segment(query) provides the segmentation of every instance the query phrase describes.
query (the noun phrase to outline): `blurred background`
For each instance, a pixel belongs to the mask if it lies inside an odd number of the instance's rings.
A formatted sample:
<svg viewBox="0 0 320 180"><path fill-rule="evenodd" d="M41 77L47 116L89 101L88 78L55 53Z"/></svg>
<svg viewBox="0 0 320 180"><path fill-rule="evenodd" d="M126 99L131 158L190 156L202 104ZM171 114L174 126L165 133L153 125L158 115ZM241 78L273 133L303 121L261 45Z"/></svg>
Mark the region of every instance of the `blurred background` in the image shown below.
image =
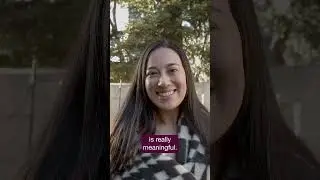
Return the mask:
<svg viewBox="0 0 320 180"><path fill-rule="evenodd" d="M89 0L0 0L0 148L0 180L11 180L18 168L25 159L28 152L32 151L32 144L47 121L63 76L66 55L78 35L81 22L88 8ZM320 125L320 49L319 45L320 35L320 0L255 0L257 13L264 39L265 53L267 57L274 86L281 109L289 127L306 143L320 160L320 133L318 129ZM206 101L209 92L204 91L209 87L209 40L210 36L208 18L207 1L199 0L170 1L150 0L141 1L133 0L118 0L110 2L110 38L110 61L111 67L110 78L111 82L110 87L111 107L115 107L114 112L116 112L124 97L137 61L143 49L150 43L163 37L175 40L185 49L191 63L200 100L210 108L210 102Z"/></svg>

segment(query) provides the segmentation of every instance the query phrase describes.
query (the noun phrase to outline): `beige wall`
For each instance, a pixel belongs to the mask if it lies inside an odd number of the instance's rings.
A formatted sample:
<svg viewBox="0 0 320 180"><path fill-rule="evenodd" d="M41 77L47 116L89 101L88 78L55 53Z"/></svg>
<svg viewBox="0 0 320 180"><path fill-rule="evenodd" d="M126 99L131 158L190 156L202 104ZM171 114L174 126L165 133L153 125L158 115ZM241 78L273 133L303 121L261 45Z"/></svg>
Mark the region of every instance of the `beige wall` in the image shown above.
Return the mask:
<svg viewBox="0 0 320 180"><path fill-rule="evenodd" d="M122 104L125 98L130 86L130 83L121 83L123 84L117 83L111 83L110 86L110 119L111 119L110 123L112 124L112 121L117 112ZM208 109L209 111L210 109L210 84L209 82L206 82L202 83L197 83L195 84L197 93L200 100ZM119 105L120 103L120 107Z"/></svg>
<svg viewBox="0 0 320 180"><path fill-rule="evenodd" d="M2 84L0 90L0 144L2 145L0 149L0 180L13 179L18 167L25 161L25 156L28 152L28 144L30 113L30 99L31 101L30 81L31 69L8 69L0 68L0 81ZM278 95L284 117L286 118L288 124L311 149L320 161L320 133L319 129L320 125L320 115L319 111L320 97L320 83L319 79L320 75L320 65L309 66L296 68L288 67L274 67L270 68L270 72L274 86L274 90ZM35 93L34 126L34 130L33 139L36 139L38 134L43 130L49 119L53 105L56 99L58 91L60 87L59 83L64 76L64 70L60 69L47 69L39 68L37 71L37 81ZM110 85L111 95L119 92L119 86L114 86ZM112 107L111 111L117 110L117 100L111 100L110 105ZM205 97L206 107L210 107L209 98L209 91ZM197 83L198 91L202 90ZM125 90L122 89L121 93L125 95ZM209 90L209 86L203 89Z"/></svg>

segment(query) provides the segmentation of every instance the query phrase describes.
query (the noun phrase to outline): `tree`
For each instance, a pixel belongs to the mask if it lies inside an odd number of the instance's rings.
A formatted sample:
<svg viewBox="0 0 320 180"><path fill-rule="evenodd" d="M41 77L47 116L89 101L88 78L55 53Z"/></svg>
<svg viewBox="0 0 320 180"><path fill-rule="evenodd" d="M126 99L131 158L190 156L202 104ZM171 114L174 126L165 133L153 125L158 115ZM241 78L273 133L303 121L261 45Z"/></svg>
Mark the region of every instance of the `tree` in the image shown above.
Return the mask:
<svg viewBox="0 0 320 180"><path fill-rule="evenodd" d="M111 57L118 57L119 62L111 62L111 81L118 82L120 77L122 81L129 81L135 68L135 64L138 60L144 48L150 43L160 39L167 38L174 41L179 44L183 45L191 62L194 74L196 80L201 80L205 75L209 76L210 72L209 53L209 39L210 35L209 30L209 14L208 1L201 0L197 1L188 0L182 1L153 1L149 0L145 1L129 0L119 0L118 4L124 5L128 7L130 14L129 24L126 29L122 32L122 36L115 39L115 33L110 34L113 40L111 43Z"/></svg>
<svg viewBox="0 0 320 180"><path fill-rule="evenodd" d="M59 67L64 64L65 56L69 50L71 45L74 41L79 32L79 28L88 6L88 1L84 0L60 0L53 3L48 1L7 2L0 7L0 61L0 66L4 67L20 67L31 66L32 59L37 59L40 66L45 67Z"/></svg>
<svg viewBox="0 0 320 180"><path fill-rule="evenodd" d="M297 66L295 65L307 65L312 62L312 60L319 56L320 50L318 40L320 37L320 1L314 0L307 0L303 1L297 0L291 0L285 11L278 11L276 5L269 0L264 3L256 3L256 7L262 29L263 29L264 36L271 39L269 46L274 59L278 62L277 64Z"/></svg>

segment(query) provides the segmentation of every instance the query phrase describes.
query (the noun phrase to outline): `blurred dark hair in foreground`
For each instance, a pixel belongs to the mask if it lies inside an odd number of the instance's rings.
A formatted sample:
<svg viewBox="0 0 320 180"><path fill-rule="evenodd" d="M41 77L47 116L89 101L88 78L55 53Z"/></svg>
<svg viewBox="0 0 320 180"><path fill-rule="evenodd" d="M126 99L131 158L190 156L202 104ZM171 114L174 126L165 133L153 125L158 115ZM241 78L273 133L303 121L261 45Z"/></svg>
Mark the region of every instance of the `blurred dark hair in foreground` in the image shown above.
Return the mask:
<svg viewBox="0 0 320 180"><path fill-rule="evenodd" d="M253 5L252 0L231 1L230 1L232 14L238 26L242 40L243 56L245 75L245 88L244 97L240 111L237 117L228 131L213 147L214 161L213 167L215 179L223 179L230 167L237 167L231 171L238 177L242 179L320 179L320 172L319 165L314 156L306 146L286 125L279 108L272 86L262 46L262 38L259 31L259 28Z"/></svg>
<svg viewBox="0 0 320 180"><path fill-rule="evenodd" d="M107 179L108 149L108 123L109 95L108 62L108 40L107 32L109 32L108 19L108 10L109 4L104 0L92 0L88 15L84 22L82 31L80 35L80 40L76 43L72 52L68 59L71 63L66 75L65 82L62 88L52 114L52 118L39 143L37 148L33 153L23 170L24 179L47 179Z"/></svg>

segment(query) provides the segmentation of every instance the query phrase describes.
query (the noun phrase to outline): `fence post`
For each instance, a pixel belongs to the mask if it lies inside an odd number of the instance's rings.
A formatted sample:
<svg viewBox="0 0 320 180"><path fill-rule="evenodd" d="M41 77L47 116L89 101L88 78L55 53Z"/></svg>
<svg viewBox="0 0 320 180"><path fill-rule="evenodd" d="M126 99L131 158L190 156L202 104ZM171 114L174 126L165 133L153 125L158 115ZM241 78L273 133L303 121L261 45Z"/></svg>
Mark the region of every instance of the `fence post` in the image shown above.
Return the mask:
<svg viewBox="0 0 320 180"><path fill-rule="evenodd" d="M119 93L119 98L118 107L118 111L120 111L121 105L121 94L122 84L122 80L120 79Z"/></svg>
<svg viewBox="0 0 320 180"><path fill-rule="evenodd" d="M301 105L300 101L295 101L297 102L294 102L293 106L292 110L293 108L293 128L296 135L297 136L299 136L301 131L301 119L302 107L302 103Z"/></svg>
<svg viewBox="0 0 320 180"><path fill-rule="evenodd" d="M201 95L201 101L204 106L205 104L205 97L203 92Z"/></svg>
<svg viewBox="0 0 320 180"><path fill-rule="evenodd" d="M37 62L35 58L32 61L32 72L30 82L31 93L30 100L30 108L29 125L29 133L28 140L29 152L33 151L32 150L32 143L34 120L34 114L35 96L36 78L36 72L37 66L36 68Z"/></svg>

